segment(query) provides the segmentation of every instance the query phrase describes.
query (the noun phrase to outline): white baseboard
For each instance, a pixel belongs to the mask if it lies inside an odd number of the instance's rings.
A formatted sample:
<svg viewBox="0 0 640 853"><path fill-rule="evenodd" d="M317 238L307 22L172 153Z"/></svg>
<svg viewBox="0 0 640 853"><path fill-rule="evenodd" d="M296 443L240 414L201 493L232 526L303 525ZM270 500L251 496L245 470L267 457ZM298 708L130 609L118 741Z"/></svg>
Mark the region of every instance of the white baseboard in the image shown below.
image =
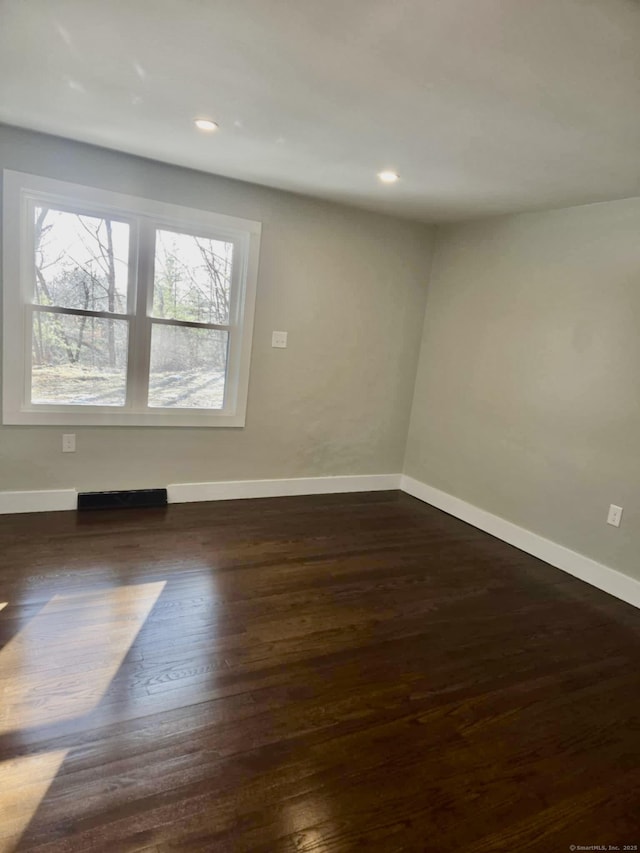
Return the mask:
<svg viewBox="0 0 640 853"><path fill-rule="evenodd" d="M375 475L334 476L284 479L274 479L173 484L168 486L168 502L173 503L303 495L391 490L399 490L401 474Z"/></svg>
<svg viewBox="0 0 640 853"><path fill-rule="evenodd" d="M399 489L480 529L640 609L640 582L620 572L436 488L405 475L395 474L376 475L363 475L172 484L168 486L168 501L173 503L267 497L377 491ZM77 493L75 489L0 492L0 514L73 510L77 509Z"/></svg>
<svg viewBox="0 0 640 853"><path fill-rule="evenodd" d="M77 493L75 489L66 489L62 490L14 491L0 492L0 514L28 513L52 511L76 510L77 506Z"/></svg>
<svg viewBox="0 0 640 853"><path fill-rule="evenodd" d="M407 493L452 515L558 568L640 609L640 582L622 573L583 555L440 490L407 476L402 475L400 488Z"/></svg>

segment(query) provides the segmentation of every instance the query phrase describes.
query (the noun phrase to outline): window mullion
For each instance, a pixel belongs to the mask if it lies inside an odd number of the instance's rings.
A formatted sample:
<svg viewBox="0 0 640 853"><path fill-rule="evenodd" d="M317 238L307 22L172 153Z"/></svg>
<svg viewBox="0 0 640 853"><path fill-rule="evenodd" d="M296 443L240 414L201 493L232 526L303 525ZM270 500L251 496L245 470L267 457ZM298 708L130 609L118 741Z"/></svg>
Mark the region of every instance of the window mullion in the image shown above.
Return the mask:
<svg viewBox="0 0 640 853"><path fill-rule="evenodd" d="M62 307L55 305L50 305L34 304L30 306L34 312L46 313L91 318L114 320L130 320L129 314L124 314L106 311L90 310Z"/></svg>
<svg viewBox="0 0 640 853"><path fill-rule="evenodd" d="M210 330L229 331L231 327L229 324L218 324L195 321L190 321L178 320L171 318L152 317L153 324L162 325L167 325L185 328Z"/></svg>
<svg viewBox="0 0 640 853"><path fill-rule="evenodd" d="M134 411L146 411L148 407L148 398L151 334L150 305L153 293L154 256L155 250L155 228L152 222L141 217L138 221L137 236L136 278L134 315L132 320L130 332L132 341L128 374L128 400Z"/></svg>

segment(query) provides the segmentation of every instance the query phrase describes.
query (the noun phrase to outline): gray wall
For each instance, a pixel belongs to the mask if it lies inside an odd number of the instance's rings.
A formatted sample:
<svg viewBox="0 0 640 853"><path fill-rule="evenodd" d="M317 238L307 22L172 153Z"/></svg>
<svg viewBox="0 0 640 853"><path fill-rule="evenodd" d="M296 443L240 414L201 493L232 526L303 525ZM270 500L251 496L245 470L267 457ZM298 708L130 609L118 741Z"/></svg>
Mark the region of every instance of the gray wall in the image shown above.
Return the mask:
<svg viewBox="0 0 640 853"><path fill-rule="evenodd" d="M424 331L405 461L406 474L640 579L640 198L502 218L439 229L426 309ZM610 502L624 506L623 524L618 530L604 523Z"/></svg>
<svg viewBox="0 0 640 853"><path fill-rule="evenodd" d="M245 429L4 427L0 428L0 491L74 487L82 489L136 488L176 482L397 472L401 470L419 346L431 248L431 230L424 226L199 173L0 125L0 166L261 221L263 229L247 419ZM77 454L61 454L61 433L77 432ZM289 349L271 349L271 330L289 331Z"/></svg>

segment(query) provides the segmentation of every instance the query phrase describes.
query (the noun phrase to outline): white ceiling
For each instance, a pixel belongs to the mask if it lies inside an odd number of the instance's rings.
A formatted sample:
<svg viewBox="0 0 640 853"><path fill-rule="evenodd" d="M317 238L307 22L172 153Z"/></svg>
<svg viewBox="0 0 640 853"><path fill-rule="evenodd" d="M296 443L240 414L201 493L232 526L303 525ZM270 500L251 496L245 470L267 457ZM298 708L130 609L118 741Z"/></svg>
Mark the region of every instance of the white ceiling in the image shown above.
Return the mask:
<svg viewBox="0 0 640 853"><path fill-rule="evenodd" d="M640 2L633 0L107 0L0 0L0 121L68 137L211 172L429 221L440 221L640 195ZM211 116L221 125L218 133L206 136L192 127L194 116ZM375 172L390 167L398 170L403 180L392 186L380 185Z"/></svg>

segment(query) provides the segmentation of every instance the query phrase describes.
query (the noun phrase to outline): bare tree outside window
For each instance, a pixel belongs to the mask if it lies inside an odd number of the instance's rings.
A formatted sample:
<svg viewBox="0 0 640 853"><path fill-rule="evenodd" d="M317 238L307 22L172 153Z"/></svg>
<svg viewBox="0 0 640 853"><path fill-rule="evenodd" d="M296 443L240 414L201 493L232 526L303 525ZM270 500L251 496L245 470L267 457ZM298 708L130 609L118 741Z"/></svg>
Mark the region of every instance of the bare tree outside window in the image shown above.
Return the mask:
<svg viewBox="0 0 640 853"><path fill-rule="evenodd" d="M62 403L80 405L123 405L125 400L128 338L128 321L120 319L109 319L66 313L65 309L127 314L129 224L110 219L77 214L36 205L34 228L35 263L34 302L46 310L34 311L32 342L32 403Z"/></svg>
<svg viewBox="0 0 640 853"><path fill-rule="evenodd" d="M151 407L219 408L223 406L229 332L223 328L203 328L172 325L170 321L225 326L229 324L233 253L233 243L166 230L156 230L153 317L167 321L163 325L155 323L152 328L149 403Z"/></svg>
<svg viewBox="0 0 640 853"><path fill-rule="evenodd" d="M35 245L35 304L55 311L39 310L33 316L32 402L123 406L126 398L128 320L65 313L65 309L126 315L128 298L128 255L129 227L127 223L36 206L34 227ZM166 322L152 325L148 405L155 407L206 408L219 409L223 406L229 333L223 328L200 328L198 324L227 326L229 322L233 253L233 243L158 229L154 262L153 317ZM172 321L194 323L194 327L172 325Z"/></svg>

